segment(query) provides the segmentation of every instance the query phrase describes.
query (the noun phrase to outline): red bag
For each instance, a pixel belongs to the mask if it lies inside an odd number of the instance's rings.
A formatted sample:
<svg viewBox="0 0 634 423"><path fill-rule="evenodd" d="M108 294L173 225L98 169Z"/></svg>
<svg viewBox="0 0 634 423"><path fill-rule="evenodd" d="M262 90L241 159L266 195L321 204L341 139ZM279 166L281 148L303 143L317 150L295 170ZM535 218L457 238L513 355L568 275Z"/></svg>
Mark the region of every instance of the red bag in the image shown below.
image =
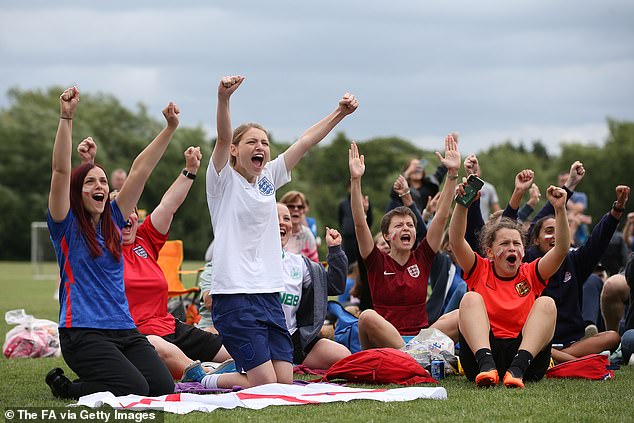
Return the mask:
<svg viewBox="0 0 634 423"><path fill-rule="evenodd" d="M595 380L602 380L611 379L615 376L613 370L608 370L607 367L610 364L607 356L599 354L591 354L580 358L559 364L547 370L546 374L546 378L575 378Z"/></svg>
<svg viewBox="0 0 634 423"><path fill-rule="evenodd" d="M361 351L344 358L333 364L319 381L330 381L336 379L343 379L350 382L377 384L386 384L393 383L403 385L412 385L422 383L437 383L425 369L421 366L409 355L399 350L388 348L380 348Z"/></svg>

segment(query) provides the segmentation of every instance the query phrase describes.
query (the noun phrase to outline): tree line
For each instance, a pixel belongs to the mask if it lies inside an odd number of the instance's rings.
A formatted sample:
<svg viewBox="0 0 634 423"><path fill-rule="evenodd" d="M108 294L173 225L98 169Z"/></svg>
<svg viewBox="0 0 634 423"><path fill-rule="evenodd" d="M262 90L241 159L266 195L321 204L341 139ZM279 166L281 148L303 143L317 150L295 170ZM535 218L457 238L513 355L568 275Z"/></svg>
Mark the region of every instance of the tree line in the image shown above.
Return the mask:
<svg viewBox="0 0 634 423"><path fill-rule="evenodd" d="M0 260L24 260L30 257L30 226L32 221L45 221L51 173L51 156L58 119L58 100L62 87L52 87L45 90L22 90L15 88L8 91L9 106L0 110L0 247ZM614 199L614 187L619 184L633 185L634 135L634 122L607 119L609 135L602 145L591 145L575 142L562 145L560 154L553 156L540 140L534 141L528 146L504 142L477 153L482 170L482 177L496 187L500 200L500 206L504 207L513 189L514 176L521 169L530 168L535 171L535 180L544 195L546 186L556 183L558 174L576 160L582 160L587 173L578 190L588 193L589 205L587 212L597 221L601 215L609 210ZM134 111L125 107L111 94L82 94L82 103L76 114L73 131L75 148L84 137L92 136L98 146L97 161L109 172L118 167L129 169L132 160L165 125L158 112L151 112L140 102ZM170 239L183 239L186 259L202 260L206 249L213 236L206 202L204 178L214 140L207 137L202 127L187 127L181 124L162 159L149 179L138 207L150 211L158 205L162 196L184 165L183 151L190 145L200 145L204 156L197 181L172 223ZM292 173L292 181L277 192L279 196L292 189L304 192L310 203L309 215L317 218L320 234L326 225L337 229L337 210L339 201L347 195L349 138L340 131L330 143L313 148ZM429 150L421 149L404 139L396 137L373 138L359 143L360 152L366 156L367 171L363 179L363 191L370 199L375 215L373 232L377 232L380 219L388 202L390 187L409 159L415 157L427 159L426 173L432 174L439 163L433 151L443 149L443 134L439 134L437 145L430 145ZM271 139L271 156L275 157L289 145L288 141ZM460 140L461 154L470 153L468 137ZM74 157L73 165L79 164L79 157ZM447 127L447 132L460 129Z"/></svg>

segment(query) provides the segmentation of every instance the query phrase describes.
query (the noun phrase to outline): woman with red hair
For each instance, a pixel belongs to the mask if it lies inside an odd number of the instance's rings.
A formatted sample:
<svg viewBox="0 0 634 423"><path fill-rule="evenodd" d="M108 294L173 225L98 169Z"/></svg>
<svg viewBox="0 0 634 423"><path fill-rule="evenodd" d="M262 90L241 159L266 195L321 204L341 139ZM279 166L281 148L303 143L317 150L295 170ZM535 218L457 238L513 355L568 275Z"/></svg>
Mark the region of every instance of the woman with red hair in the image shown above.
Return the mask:
<svg viewBox="0 0 634 423"><path fill-rule="evenodd" d="M86 163L71 170L73 116L80 98L78 88L72 87L64 91L60 97L60 117L53 150L51 186L49 196L47 222L60 268L60 305L59 330L62 352L65 362L79 377L79 381L71 382L60 368L53 369L46 375L46 381L57 398L76 398L96 392L109 391L116 396L131 394L158 396L174 392L174 384L169 372L146 337L140 334L131 318L124 290L121 229L132 212L143 190L146 181L166 149L179 122L179 110L172 102L162 111L168 124L159 134L135 159L127 179L116 199L110 202L107 174L98 164Z"/></svg>

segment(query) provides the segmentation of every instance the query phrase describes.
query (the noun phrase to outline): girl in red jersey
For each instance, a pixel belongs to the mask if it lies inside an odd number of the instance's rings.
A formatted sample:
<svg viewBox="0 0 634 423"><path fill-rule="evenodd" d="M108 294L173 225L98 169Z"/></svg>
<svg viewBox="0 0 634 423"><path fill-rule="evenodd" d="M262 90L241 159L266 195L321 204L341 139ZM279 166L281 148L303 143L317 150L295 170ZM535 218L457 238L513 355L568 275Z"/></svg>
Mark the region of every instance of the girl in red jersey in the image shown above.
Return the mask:
<svg viewBox="0 0 634 423"><path fill-rule="evenodd" d="M539 380L545 375L550 359L550 345L554 332L556 317L556 305L550 297L539 297L549 279L557 270L566 256L570 243L570 236L565 208L566 194L563 189L551 186L547 190L548 199L555 209L555 247L541 258L529 263L523 263L524 249L523 230L520 224L507 218L491 221L483 227L480 237L484 258L475 253L465 239L467 208L456 204L450 224L450 240L458 265L465 270L464 278L470 290L464 296L460 304L459 314L460 360L466 376L480 387L495 385L499 382L499 372L504 374L504 386L524 388L523 380ZM459 187L459 193L464 195L464 184Z"/></svg>
<svg viewBox="0 0 634 423"><path fill-rule="evenodd" d="M389 211L381 220L381 229L383 237L390 247L389 253L384 253L376 247L364 214L363 197L361 190L361 178L365 172L364 156L359 154L357 146L353 143L349 151L349 164L351 179L351 205L360 255L365 262L368 274L368 280L375 310L365 310L359 317L359 338L362 349L385 347L400 348L404 346L403 336L417 335L421 329L428 326L426 307L427 289L429 274L433 259L440 246L444 228L449 214L461 160L456 141L452 135L448 135L445 140L445 158L437 151L437 156L448 171L448 178L441 195L437 215L432 221L426 235L416 248L416 219L414 214L408 207L398 207ZM447 328L443 327L441 321L432 325L447 334ZM400 196L410 204L410 193L407 191Z"/></svg>

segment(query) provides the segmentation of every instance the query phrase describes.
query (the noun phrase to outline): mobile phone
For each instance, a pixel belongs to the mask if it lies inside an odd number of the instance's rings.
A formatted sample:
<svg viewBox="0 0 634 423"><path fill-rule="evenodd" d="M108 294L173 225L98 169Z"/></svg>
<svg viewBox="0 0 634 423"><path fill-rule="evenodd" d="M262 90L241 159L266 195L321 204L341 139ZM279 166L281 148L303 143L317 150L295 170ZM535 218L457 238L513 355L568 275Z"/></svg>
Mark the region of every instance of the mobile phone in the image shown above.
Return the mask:
<svg viewBox="0 0 634 423"><path fill-rule="evenodd" d="M477 194L484 185L484 181L472 174L467 178L467 184L465 188L465 195L460 196L460 195L456 197L456 203L468 208L475 198Z"/></svg>

